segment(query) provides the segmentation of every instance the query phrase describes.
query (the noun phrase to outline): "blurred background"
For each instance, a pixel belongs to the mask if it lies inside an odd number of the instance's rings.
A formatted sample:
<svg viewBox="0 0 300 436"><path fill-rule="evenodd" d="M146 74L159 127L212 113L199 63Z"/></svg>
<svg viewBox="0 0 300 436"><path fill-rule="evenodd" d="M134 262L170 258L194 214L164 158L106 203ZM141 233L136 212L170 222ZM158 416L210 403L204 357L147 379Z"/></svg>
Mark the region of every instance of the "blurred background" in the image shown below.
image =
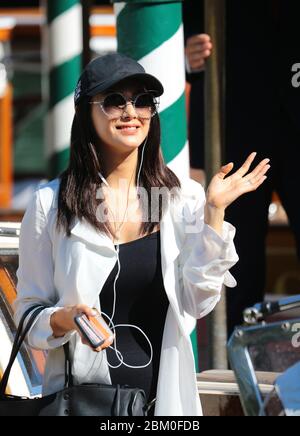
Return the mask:
<svg viewBox="0 0 300 436"><path fill-rule="evenodd" d="M8 214L13 210L21 214L37 184L48 177L47 161L44 128L44 121L47 111L47 105L43 98L43 34L42 30L45 19L44 10L39 0L6 1L1 0L0 5L0 157L0 208L2 216ZM275 192L270 207L270 226L267 244L268 269L266 291L281 294L287 287L292 293L300 289L300 277L293 238L290 231L286 215ZM85 1L90 9L90 44L91 56L100 55L117 49L116 25L113 7L108 0ZM186 82L187 109L188 104L190 84Z"/></svg>
<svg viewBox="0 0 300 436"><path fill-rule="evenodd" d="M49 167L49 155L47 151L47 137L45 125L48 110L47 93L47 61L44 48L46 43L44 29L47 20L43 1L36 0L8 1L0 0L0 222L17 221L21 220L30 197L39 184L52 177ZM274 189L269 207L269 224L266 242L266 279L265 292L269 299L299 293L300 285L300 273L295 240L285 211ZM118 46L117 40L116 17L110 0L82 1L84 38L83 49L83 65L92 57L116 51ZM189 0L185 0L184 21L186 37L201 30L201 15L198 10L193 14L196 2L190 2L193 6L188 7ZM187 125L191 124L191 88L194 84L187 72L185 87ZM203 183L203 179L191 160L190 165L190 176ZM207 346L207 338L203 335L197 339L200 351ZM194 27L189 21L193 15L193 23L199 19L199 26ZM249 228L249 233L255 237L255 228ZM197 148L193 145L192 155L197 154ZM248 213L255 215L256 211L252 209ZM199 155L203 152L199 143ZM230 97L230 88L227 95Z"/></svg>
<svg viewBox="0 0 300 436"><path fill-rule="evenodd" d="M43 95L43 70L45 66L43 62L43 26L46 20L44 8L39 0L23 1L0 1L0 56L1 68L0 73L1 117L0 122L2 149L1 160L1 188L0 208L24 209L35 185L48 176L47 160L44 130L44 120L47 113L47 104ZM100 55L117 49L115 21L113 6L109 4L109 0L102 0L93 2L85 2L87 6L91 7L90 26L91 37L90 44L92 55ZM5 182L6 188L2 186Z"/></svg>

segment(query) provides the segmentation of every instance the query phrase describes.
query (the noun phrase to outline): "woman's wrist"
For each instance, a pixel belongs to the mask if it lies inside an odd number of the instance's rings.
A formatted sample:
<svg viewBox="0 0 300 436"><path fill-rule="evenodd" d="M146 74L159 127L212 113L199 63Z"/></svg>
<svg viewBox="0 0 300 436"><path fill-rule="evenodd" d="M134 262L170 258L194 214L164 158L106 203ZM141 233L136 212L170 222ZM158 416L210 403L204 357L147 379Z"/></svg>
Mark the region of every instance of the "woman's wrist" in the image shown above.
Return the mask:
<svg viewBox="0 0 300 436"><path fill-rule="evenodd" d="M52 329L54 337L63 337L68 333L78 329L74 321L74 317L78 314L83 313L89 317L98 315L98 311L94 309L82 304L74 306L67 306L63 308L58 310L51 315L50 320L50 325Z"/></svg>
<svg viewBox="0 0 300 436"><path fill-rule="evenodd" d="M213 206L207 203L206 202L204 213L204 222L214 229L220 236L222 236L222 232L225 215L225 209L221 209Z"/></svg>
<svg viewBox="0 0 300 436"><path fill-rule="evenodd" d="M50 318L50 325L52 329L54 338L55 337L62 337L66 334L73 330L74 330L75 326L71 324L68 318L68 314L64 308L53 313Z"/></svg>

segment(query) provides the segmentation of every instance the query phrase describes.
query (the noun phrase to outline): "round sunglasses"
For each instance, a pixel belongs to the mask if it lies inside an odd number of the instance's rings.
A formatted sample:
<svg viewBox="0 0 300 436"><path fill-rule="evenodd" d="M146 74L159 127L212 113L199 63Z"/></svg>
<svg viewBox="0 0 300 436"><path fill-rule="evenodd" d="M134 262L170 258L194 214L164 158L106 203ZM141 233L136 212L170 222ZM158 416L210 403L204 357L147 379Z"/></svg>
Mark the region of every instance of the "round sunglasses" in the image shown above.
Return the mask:
<svg viewBox="0 0 300 436"><path fill-rule="evenodd" d="M107 117L112 118L118 118L122 116L126 107L130 103L132 104L138 117L141 118L148 119L152 117L156 114L158 109L159 103L158 99L149 91L147 92L141 93L132 98L126 98L123 94L115 92L107 95L103 100L90 102L92 104L99 105Z"/></svg>

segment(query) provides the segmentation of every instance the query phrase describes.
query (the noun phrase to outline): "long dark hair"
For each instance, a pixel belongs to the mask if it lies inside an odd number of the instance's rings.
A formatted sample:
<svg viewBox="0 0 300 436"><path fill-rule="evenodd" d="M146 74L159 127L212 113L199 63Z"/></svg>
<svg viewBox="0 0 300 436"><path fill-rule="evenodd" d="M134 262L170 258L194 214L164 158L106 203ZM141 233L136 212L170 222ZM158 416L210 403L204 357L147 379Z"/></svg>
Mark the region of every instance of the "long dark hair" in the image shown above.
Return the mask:
<svg viewBox="0 0 300 436"><path fill-rule="evenodd" d="M101 166L101 154L99 148L95 144L99 143L99 139L95 131L91 116L91 106L87 100L83 100L77 105L72 127L70 156L68 168L59 176L60 180L58 203L57 228L62 229L70 236L70 231L74 218L84 219L96 229L109 235L113 233L111 227L97 218L97 209L104 200L97 200L97 192L101 187L101 181L99 177L99 172L103 173ZM165 165L160 146L161 132L159 115L157 113L151 120L147 143L144 152L144 158L140 176L140 184L148 193L147 199L151 202L151 187L174 189L172 188L181 188L181 183L175 174ZM159 221L153 222L149 219L141 224L140 235L151 233L162 217L162 205L159 203ZM152 205L148 204L148 218L151 210ZM141 145L139 151L139 164L141 157ZM146 206L141 202L142 212ZM136 173L136 186L138 175Z"/></svg>

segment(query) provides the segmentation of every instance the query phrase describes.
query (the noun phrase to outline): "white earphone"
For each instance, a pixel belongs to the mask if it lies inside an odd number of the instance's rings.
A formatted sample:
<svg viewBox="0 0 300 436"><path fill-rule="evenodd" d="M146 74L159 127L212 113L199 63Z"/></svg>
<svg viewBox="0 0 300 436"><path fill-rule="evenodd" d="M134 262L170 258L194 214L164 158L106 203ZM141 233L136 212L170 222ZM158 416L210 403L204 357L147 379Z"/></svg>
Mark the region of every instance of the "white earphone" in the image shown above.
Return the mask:
<svg viewBox="0 0 300 436"><path fill-rule="evenodd" d="M129 368L134 369L142 369L148 367L152 363L153 357L153 348L152 344L150 340L143 330L139 327L134 325L126 324L122 324L114 325L113 320L115 313L117 295L116 292L116 283L121 271L121 267L119 255L119 243L116 246L117 255L118 271L114 281L114 285L113 288L114 294L113 309L111 317L110 317L102 311L101 314L106 317L109 322L109 326L115 335L114 343L114 347L112 346L108 347L115 351L116 356L120 363L116 366L112 366L108 361L107 363L110 368L114 369L118 368L123 365ZM141 332L146 339L149 345L150 349L150 359L148 363L144 365L138 366L133 366L125 363L122 353L117 349L117 338L116 329L122 327L129 327L134 328ZM148 135L143 146L141 160L139 169L138 173L137 184L137 188L139 185L140 175L144 157L144 150L148 140ZM109 187L108 183L101 173L99 171L99 175L104 184Z"/></svg>
<svg viewBox="0 0 300 436"><path fill-rule="evenodd" d="M108 183L101 173L100 172L98 173L101 179L104 183L105 185L109 187L109 184Z"/></svg>

